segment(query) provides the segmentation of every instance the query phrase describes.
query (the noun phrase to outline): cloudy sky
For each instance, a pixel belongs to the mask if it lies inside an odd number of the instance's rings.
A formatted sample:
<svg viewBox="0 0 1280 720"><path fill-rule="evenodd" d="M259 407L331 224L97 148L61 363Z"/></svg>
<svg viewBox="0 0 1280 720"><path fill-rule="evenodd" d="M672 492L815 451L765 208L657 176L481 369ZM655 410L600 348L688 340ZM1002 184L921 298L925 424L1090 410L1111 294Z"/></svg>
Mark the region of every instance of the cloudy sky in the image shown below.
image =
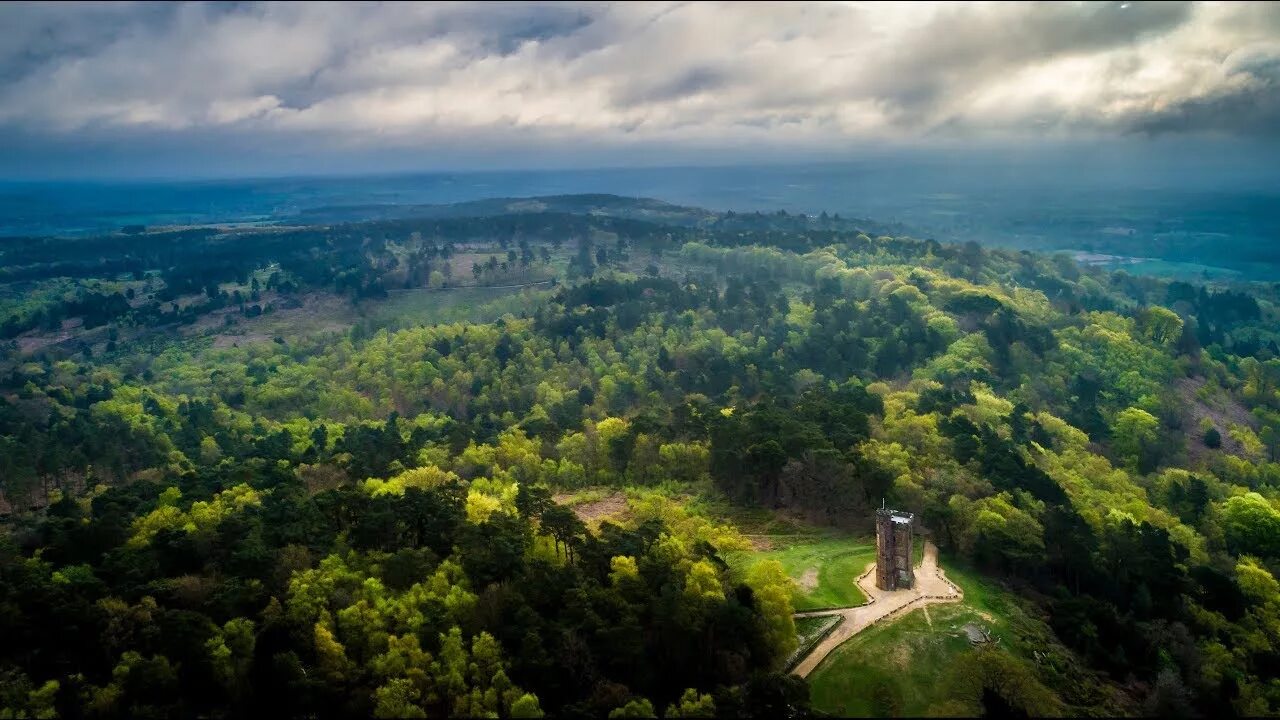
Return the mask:
<svg viewBox="0 0 1280 720"><path fill-rule="evenodd" d="M59 4L0 3L0 177L325 172L341 170L678 163L708 160L842 157L877 149L1077 143L1158 144L1180 138L1275 146L1280 135L1280 3L1076 2L1030 3L515 3L347 4L307 3Z"/></svg>

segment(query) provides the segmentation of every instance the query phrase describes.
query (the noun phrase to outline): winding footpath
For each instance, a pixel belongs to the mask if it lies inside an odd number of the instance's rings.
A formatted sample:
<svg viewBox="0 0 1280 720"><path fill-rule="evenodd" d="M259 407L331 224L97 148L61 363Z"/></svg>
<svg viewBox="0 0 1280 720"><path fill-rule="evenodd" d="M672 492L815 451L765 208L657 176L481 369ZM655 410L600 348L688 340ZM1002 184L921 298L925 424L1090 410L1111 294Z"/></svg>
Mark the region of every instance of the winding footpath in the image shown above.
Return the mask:
<svg viewBox="0 0 1280 720"><path fill-rule="evenodd" d="M886 618L896 617L928 604L958 602L963 599L963 592L947 578L938 564L936 545L926 542L922 564L915 569L916 586L908 590L886 591L876 588L874 578L874 562L855 582L868 598L868 602L860 606L796 613L795 617L843 616L844 620L803 659L791 670L796 675L807 677L832 650L861 631Z"/></svg>

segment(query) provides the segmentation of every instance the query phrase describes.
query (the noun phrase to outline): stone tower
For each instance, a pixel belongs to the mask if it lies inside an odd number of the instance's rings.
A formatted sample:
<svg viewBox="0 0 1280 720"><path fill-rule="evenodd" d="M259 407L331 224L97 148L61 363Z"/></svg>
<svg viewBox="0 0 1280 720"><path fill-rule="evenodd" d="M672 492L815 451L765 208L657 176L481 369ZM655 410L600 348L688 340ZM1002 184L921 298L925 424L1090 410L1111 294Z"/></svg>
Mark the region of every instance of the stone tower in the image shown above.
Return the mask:
<svg viewBox="0 0 1280 720"><path fill-rule="evenodd" d="M912 534L913 514L882 508L876 511L877 556L876 561L876 586L883 590L907 589L914 586Z"/></svg>

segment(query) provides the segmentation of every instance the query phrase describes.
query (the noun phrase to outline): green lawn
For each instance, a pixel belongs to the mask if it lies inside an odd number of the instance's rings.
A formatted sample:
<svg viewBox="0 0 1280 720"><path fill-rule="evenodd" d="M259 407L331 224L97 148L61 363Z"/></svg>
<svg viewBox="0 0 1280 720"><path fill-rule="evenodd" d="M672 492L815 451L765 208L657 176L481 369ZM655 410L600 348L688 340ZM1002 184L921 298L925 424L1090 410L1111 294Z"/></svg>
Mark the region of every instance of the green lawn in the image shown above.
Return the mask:
<svg viewBox="0 0 1280 720"><path fill-rule="evenodd" d="M814 709L840 716L913 716L978 712L972 698L958 698L950 671L966 655L976 652L960 628L970 622L987 629L1000 640L991 650L1007 654L1041 678L1044 670L1031 660L1033 650L1049 650L1056 660L1063 652L1041 622L1027 616L1013 596L971 571L945 564L948 577L965 591L964 603L928 605L928 619L923 609L918 609L898 619L869 627L836 649L808 677Z"/></svg>
<svg viewBox="0 0 1280 720"><path fill-rule="evenodd" d="M957 629L966 622L980 619L972 609L959 606L930 606L929 611L934 624L931 628L921 610L916 610L896 621L878 624L863 631L833 651L809 677L811 700L815 709L840 716L921 716L927 714L931 705L946 699L938 680L951 662L962 653L972 652L967 640ZM956 625L956 632L948 630L951 625Z"/></svg>
<svg viewBox="0 0 1280 720"><path fill-rule="evenodd" d="M796 610L802 610L860 605L866 601L865 595L856 587L855 580L874 560L875 546L873 538L827 537L774 539L774 549L745 553L733 553L727 559L734 569L744 574L754 564L766 559L775 559L781 562L788 575L797 582L794 598Z"/></svg>

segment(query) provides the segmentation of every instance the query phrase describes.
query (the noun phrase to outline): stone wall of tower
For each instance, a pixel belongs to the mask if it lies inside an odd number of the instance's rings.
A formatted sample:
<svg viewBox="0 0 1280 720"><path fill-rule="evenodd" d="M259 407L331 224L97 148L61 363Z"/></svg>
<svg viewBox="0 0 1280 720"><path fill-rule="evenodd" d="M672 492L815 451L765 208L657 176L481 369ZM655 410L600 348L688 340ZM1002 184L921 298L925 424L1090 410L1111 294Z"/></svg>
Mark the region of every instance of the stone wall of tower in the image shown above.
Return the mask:
<svg viewBox="0 0 1280 720"><path fill-rule="evenodd" d="M911 523L894 523L894 567L895 571L894 586L898 589L910 588L914 586L912 535Z"/></svg>
<svg viewBox="0 0 1280 720"><path fill-rule="evenodd" d="M876 511L876 540L877 544L876 565L876 586L883 590L907 589L914 586L912 515L882 508Z"/></svg>
<svg viewBox="0 0 1280 720"><path fill-rule="evenodd" d="M883 590L894 590L894 536L892 516L881 509L876 516L876 538L877 544L876 567L876 587Z"/></svg>

